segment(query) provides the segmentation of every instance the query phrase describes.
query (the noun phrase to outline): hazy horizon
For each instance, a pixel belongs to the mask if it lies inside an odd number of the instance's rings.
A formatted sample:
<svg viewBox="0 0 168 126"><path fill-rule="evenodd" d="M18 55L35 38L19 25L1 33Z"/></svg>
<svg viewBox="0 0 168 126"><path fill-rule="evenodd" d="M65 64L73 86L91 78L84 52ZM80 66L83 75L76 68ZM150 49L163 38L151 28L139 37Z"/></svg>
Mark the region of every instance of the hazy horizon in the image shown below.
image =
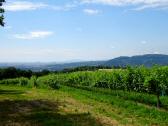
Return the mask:
<svg viewBox="0 0 168 126"><path fill-rule="evenodd" d="M5 64L3 63L7 64L5 63L10 64L24 64L22 63L31 64L37 63L42 64L62 64L66 63L64 64L69 63L73 63L88 62L95 62L108 61L116 58L125 57L141 56L150 55L167 55L168 56L167 54L141 54L143 55L139 55L125 56L120 56L112 58L107 59L93 60L86 60L74 59L70 60L58 61L3 61L5 62L1 61L0 60L0 64Z"/></svg>
<svg viewBox="0 0 168 126"><path fill-rule="evenodd" d="M0 28L0 63L7 62L66 62L78 60L85 61L92 61L112 59L121 56L130 56L148 54L168 54L168 24L167 26L168 18L168 0L162 1L158 0L152 1L148 0L144 1L134 0L136 1L127 0L123 2L122 0L59 0L55 1L41 0L7 0L4 6L5 10L5 22L6 24L4 28Z"/></svg>

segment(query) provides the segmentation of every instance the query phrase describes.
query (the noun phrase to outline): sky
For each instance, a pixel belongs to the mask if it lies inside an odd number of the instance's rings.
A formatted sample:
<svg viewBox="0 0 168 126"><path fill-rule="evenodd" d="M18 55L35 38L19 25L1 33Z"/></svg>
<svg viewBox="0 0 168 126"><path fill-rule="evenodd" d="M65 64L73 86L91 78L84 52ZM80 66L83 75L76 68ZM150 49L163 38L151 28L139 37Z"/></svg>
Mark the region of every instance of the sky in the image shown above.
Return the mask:
<svg viewBox="0 0 168 126"><path fill-rule="evenodd" d="M7 0L3 7L5 8L5 22L6 24L4 28L0 27L0 62L53 62L78 61L108 60L120 56L128 56L148 54L168 54L168 0Z"/></svg>

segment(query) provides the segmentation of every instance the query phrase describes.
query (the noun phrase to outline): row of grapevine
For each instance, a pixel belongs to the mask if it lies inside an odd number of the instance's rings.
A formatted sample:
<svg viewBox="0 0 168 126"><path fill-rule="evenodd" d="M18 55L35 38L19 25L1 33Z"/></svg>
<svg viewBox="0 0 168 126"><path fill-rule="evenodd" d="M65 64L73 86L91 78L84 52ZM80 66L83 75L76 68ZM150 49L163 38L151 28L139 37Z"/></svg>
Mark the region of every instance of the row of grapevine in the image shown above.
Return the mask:
<svg viewBox="0 0 168 126"><path fill-rule="evenodd" d="M48 76L42 77L38 79L41 84L45 85L45 81L49 80L53 80L58 83L67 85L72 86L87 86L91 87L108 88L115 90L124 90L129 91L144 92L153 93L157 90L156 89L161 91L163 92L159 92L163 94L167 92L168 86L168 67L158 67L156 66L152 68L138 67L131 68L133 67L127 67L129 68L123 70L121 69L117 70L105 71L87 71L70 73L58 74L53 74Z"/></svg>
<svg viewBox="0 0 168 126"><path fill-rule="evenodd" d="M18 78L8 79L0 80L0 84L3 85L13 85L20 86L24 86L32 88L46 88L55 89L59 89L60 87L60 86L57 81L58 80L53 79L55 78L40 79L35 76L32 76L29 80L29 78L22 77Z"/></svg>
<svg viewBox="0 0 168 126"><path fill-rule="evenodd" d="M160 107L161 104L159 99L160 95L168 95L168 66L162 66L164 67L159 66L155 66L151 68L147 68L142 66L140 67L127 67L127 69L122 69L107 71L86 71L70 73L59 74L55 74L39 78L39 81L41 81L41 84L45 85L44 81L41 80L52 80L58 84L58 85L61 84L76 87L82 86L85 87L89 87L108 88L114 90L119 90L139 92L143 92L156 95L158 100L157 106Z"/></svg>
<svg viewBox="0 0 168 126"><path fill-rule="evenodd" d="M13 84L23 86L33 87L46 88L59 89L61 84L62 85L66 85L76 87L89 87L106 88L114 90L121 90L131 92L131 91L140 93L143 92L156 95L158 100L158 108L160 105L160 98L159 100L160 95L165 96L163 95L168 95L168 66L155 66L151 68L147 68L142 66L140 67L127 67L127 69L102 70L92 71L87 71L67 73L62 73L52 74L45 76L37 78L38 77L33 76L29 79L25 78L20 78L4 80L0 81L0 84Z"/></svg>
<svg viewBox="0 0 168 126"><path fill-rule="evenodd" d="M3 84L8 84L29 85L33 85L34 87L38 87L45 88L50 87L57 88L57 85L61 85L62 84L72 86L86 86L90 87L107 88L115 90L123 90L128 91L143 92L154 93L163 95L167 93L168 95L168 67L160 67L156 66L152 68L138 67L131 68L133 67L129 67L126 69L122 69L107 71L103 70L93 71L84 71L80 72L66 73L50 74L50 75L37 78L38 77L32 76L30 79L22 77L22 78L11 79L1 80L0 83Z"/></svg>

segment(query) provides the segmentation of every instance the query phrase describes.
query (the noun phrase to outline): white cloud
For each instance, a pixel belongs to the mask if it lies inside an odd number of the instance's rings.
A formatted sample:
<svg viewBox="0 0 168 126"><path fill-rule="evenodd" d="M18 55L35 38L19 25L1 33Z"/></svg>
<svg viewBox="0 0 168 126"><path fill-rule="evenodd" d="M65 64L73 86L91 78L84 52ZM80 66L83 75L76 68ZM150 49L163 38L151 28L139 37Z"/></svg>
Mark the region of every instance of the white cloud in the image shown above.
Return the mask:
<svg viewBox="0 0 168 126"><path fill-rule="evenodd" d="M84 9L83 12L89 15L96 15L96 14L100 13L100 11L95 9Z"/></svg>
<svg viewBox="0 0 168 126"><path fill-rule="evenodd" d="M4 5L5 10L10 11L23 11L34 10L47 7L47 5L43 3L34 3L26 1L15 1L13 2L6 2L8 3Z"/></svg>
<svg viewBox="0 0 168 126"><path fill-rule="evenodd" d="M2 6L4 7L6 11L27 11L41 9L49 9L59 11L68 11L78 6L76 5L79 4L75 2L69 3L67 3L63 5L50 5L45 3L39 2L41 3L37 2L23 1L10 1L8 2L4 5Z"/></svg>
<svg viewBox="0 0 168 126"><path fill-rule="evenodd" d="M68 11L76 7L77 7L77 3L73 3L69 4L70 3L67 4L58 6L54 6L48 5L48 8L58 11Z"/></svg>
<svg viewBox="0 0 168 126"><path fill-rule="evenodd" d="M81 0L81 3L88 4L101 4L105 5L120 6L133 6L135 7L134 10L141 10L149 8L167 8L168 6L168 0Z"/></svg>
<svg viewBox="0 0 168 126"><path fill-rule="evenodd" d="M18 39L30 40L31 39L43 38L47 37L53 34L53 32L49 31L33 31L31 32L30 32L26 34L15 34L14 37Z"/></svg>
<svg viewBox="0 0 168 126"><path fill-rule="evenodd" d="M45 9L49 9L59 11L68 11L73 9L74 8L84 4L98 4L114 6L120 6L118 7L126 6L130 6L134 8L132 9L138 11L143 10L149 8L158 8L164 10L168 8L168 0L79 0L73 1L70 3L66 3L63 5L50 5L45 3L39 2L32 2L24 0L25 1L18 0L16 0L11 1L7 1L5 5L4 6L5 10L10 11L26 11L30 10Z"/></svg>
<svg viewBox="0 0 168 126"><path fill-rule="evenodd" d="M88 4L92 3L95 4L99 4L112 5L120 5L124 2L121 2L121 0L81 0L81 3L85 3Z"/></svg>

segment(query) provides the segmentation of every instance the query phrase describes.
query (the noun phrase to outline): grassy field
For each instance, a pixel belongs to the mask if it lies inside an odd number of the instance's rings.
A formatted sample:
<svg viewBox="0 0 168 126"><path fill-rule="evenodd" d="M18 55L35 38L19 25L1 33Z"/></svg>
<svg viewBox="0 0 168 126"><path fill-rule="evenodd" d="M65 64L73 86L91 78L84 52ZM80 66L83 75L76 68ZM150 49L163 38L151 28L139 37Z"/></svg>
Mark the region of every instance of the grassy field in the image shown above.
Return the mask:
<svg viewBox="0 0 168 126"><path fill-rule="evenodd" d="M102 93L102 91L90 91L81 89L77 89L72 87L62 86L59 90L55 90L41 89L11 86L4 86L0 85L0 126L120 126L124 125L133 126L143 126L147 125L156 126L168 126L168 113L167 109L158 109L154 106L141 103L132 99L125 99L124 97L113 95L106 93ZM168 100L166 96L164 100L166 104Z"/></svg>

